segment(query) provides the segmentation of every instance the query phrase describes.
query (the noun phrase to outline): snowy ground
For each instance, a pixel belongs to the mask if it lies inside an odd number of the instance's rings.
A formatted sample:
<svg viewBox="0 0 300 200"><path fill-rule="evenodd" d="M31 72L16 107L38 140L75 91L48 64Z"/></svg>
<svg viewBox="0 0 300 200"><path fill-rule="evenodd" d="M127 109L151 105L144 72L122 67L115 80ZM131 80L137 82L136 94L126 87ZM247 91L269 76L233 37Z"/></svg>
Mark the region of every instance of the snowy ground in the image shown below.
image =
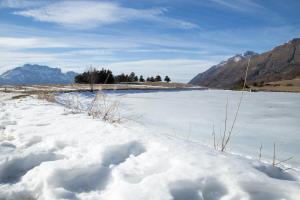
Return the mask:
<svg viewBox="0 0 300 200"><path fill-rule="evenodd" d="M228 120L227 127L231 125L236 109L237 104L240 97L240 92L219 90L185 91L143 91L133 90L131 91L112 91L106 92L111 99L117 99L120 103L121 111L121 115L145 127L146 130L151 130L159 134L169 135L191 141L195 141L210 145L213 145L212 131L214 125L217 138L219 140L220 130L223 134L226 103L228 97ZM293 93L256 92L252 93L245 93L232 139L229 149L232 152L257 158L260 145L262 145L262 159L267 161L272 159L273 153L273 143L276 143L278 158L283 159L293 156L289 163L300 167L300 138L299 133L300 125L299 121L300 117L300 93ZM77 97L88 104L95 95L88 92L84 93L65 94L61 95L64 98L71 96Z"/></svg>
<svg viewBox="0 0 300 200"><path fill-rule="evenodd" d="M199 93L189 91L184 94L176 92L151 93L113 94L114 98L119 97L121 104L121 111L127 120L120 124L111 124L89 117L86 113L74 114L67 109L60 105L28 97L24 99L12 100L1 98L0 121L0 199L114 199L118 200L129 199L160 199L189 200L246 199L262 200L267 199L299 199L300 193L300 173L295 163L294 169L286 171L266 163L262 163L253 158L227 153L222 153L204 144L209 142L209 138L205 141L199 142L205 131L211 138L211 123L215 123L217 128L221 124L225 102L221 101L221 96L225 97L229 94L223 91L218 95L213 95L208 91L202 93L203 97L199 99ZM267 123L273 123L273 133L283 132L278 130L282 124L267 121L280 116L273 115L272 110L286 120L283 125L291 126L291 130L283 128L288 136L298 136L291 131L298 127L293 123L299 114L288 109L279 113L277 106L284 108L287 104L296 107L293 94L286 94L291 96L287 103L284 97L272 104L269 112L257 111L246 102L244 106L250 106L250 110L241 112L241 120L244 115L253 117L252 113L262 112L267 115L256 115L257 121L246 123L250 124L260 122L257 131ZM195 132L192 128L184 134L185 129L180 125L191 123L190 127L196 126L197 119L203 127ZM236 138L245 129L241 129L246 122L241 121L237 131ZM203 101L206 106L193 106L190 101ZM236 102L235 98L238 94L230 93L230 105ZM266 96L258 97L252 101L267 102ZM199 116L198 112L207 116L207 125L202 118L192 118ZM82 98L89 102L89 94L84 94ZM270 94L270 98L282 98L275 95ZM294 138L299 145L299 136ZM217 98L203 98L211 95ZM299 154L299 150L295 147L294 151ZM170 129L174 125L175 133ZM193 133L201 133L199 137ZM185 100L183 95L189 95ZM217 105L209 108L210 104ZM299 107L293 108L296 112Z"/></svg>

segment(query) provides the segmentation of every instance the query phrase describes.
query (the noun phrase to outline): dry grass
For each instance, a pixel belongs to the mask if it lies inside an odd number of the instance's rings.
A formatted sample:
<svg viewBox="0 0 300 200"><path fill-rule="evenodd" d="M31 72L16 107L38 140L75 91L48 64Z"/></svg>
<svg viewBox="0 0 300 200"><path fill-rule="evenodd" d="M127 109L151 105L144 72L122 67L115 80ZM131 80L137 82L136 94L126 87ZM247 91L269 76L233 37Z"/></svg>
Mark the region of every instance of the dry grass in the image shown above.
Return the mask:
<svg viewBox="0 0 300 200"><path fill-rule="evenodd" d="M64 97L63 105L70 110L72 114L81 113L86 113L94 119L100 119L107 122L112 123L120 123L121 119L119 109L119 102L117 101L110 101L107 97L107 95L103 93L97 93L91 102L87 102L80 99L79 95L70 95L65 98Z"/></svg>
<svg viewBox="0 0 300 200"><path fill-rule="evenodd" d="M276 148L276 144L274 141L273 146L273 154L272 165L273 167L278 166L285 167L281 165L292 159L294 158L292 157L291 157L281 160L278 161L277 159ZM283 170L287 170L290 168L287 168Z"/></svg>
<svg viewBox="0 0 300 200"><path fill-rule="evenodd" d="M49 102L55 103L56 101L55 94L48 92L41 92L37 93L37 98L41 100L45 100Z"/></svg>
<svg viewBox="0 0 300 200"><path fill-rule="evenodd" d="M0 86L0 91L7 92L18 92L34 94L42 92L73 92L90 91L91 89L91 85L89 84L46 84L44 85L25 85L13 86L15 85ZM159 89L163 90L174 89L189 89L193 86L192 85L181 83L175 83L155 82L147 82L143 83L121 84L93 84L93 90L97 91L106 90L140 90L138 89L145 90L154 90Z"/></svg>
<svg viewBox="0 0 300 200"><path fill-rule="evenodd" d="M106 94L102 93L98 93L94 98L90 104L88 102L84 102L80 100L79 95L74 95L74 94L67 96L64 100L62 104L67 108L74 114L79 113L83 113L85 112L94 119L97 118L110 123L117 123L121 122L121 119L119 109L119 102L117 101L109 101ZM44 100L50 102L57 103L57 100L55 94L51 92L40 92L36 94L37 99Z"/></svg>
<svg viewBox="0 0 300 200"><path fill-rule="evenodd" d="M144 82L143 85L154 86L168 87L173 88L180 88L191 87L194 85L182 83L169 82L171 83L163 82Z"/></svg>
<svg viewBox="0 0 300 200"><path fill-rule="evenodd" d="M82 102L80 100L78 95L74 94L72 95L68 95L64 100L64 101L63 105L71 111L71 113L75 114L79 113L84 112L84 108Z"/></svg>
<svg viewBox="0 0 300 200"><path fill-rule="evenodd" d="M14 96L10 99L20 99L25 98L31 95L27 94L23 94L21 95Z"/></svg>
<svg viewBox="0 0 300 200"><path fill-rule="evenodd" d="M107 96L106 94L102 93L98 93L94 98L92 101L90 106L88 110L88 114L94 118L99 118L110 123L117 123L121 122L121 119L119 109L119 102L117 101L108 101Z"/></svg>
<svg viewBox="0 0 300 200"><path fill-rule="evenodd" d="M251 86L251 90L254 91L266 91L283 92L300 92L300 77L290 80L285 80L273 82L266 83L260 87Z"/></svg>

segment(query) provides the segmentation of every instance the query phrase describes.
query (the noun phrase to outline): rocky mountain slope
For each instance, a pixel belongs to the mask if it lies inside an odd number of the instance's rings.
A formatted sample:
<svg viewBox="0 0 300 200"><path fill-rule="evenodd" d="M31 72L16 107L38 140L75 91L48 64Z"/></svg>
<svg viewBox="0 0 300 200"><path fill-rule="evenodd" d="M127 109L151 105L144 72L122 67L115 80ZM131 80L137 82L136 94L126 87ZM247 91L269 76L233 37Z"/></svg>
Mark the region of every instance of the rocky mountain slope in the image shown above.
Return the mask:
<svg viewBox="0 0 300 200"><path fill-rule="evenodd" d="M74 81L74 77L78 74L76 73L71 71L66 73L64 73L58 68L51 68L47 66L46 66L26 64L22 66L15 68L6 72L1 75L0 76L0 84L66 84L73 83Z"/></svg>
<svg viewBox="0 0 300 200"><path fill-rule="evenodd" d="M243 81L248 62L250 60L247 82L248 85L261 86L269 82L294 79L300 76L300 39L294 39L269 51L261 54L257 54L252 52L247 52L242 55L237 55L212 67L206 71L199 74L190 81L191 84L205 86L213 88L233 89L239 87Z"/></svg>

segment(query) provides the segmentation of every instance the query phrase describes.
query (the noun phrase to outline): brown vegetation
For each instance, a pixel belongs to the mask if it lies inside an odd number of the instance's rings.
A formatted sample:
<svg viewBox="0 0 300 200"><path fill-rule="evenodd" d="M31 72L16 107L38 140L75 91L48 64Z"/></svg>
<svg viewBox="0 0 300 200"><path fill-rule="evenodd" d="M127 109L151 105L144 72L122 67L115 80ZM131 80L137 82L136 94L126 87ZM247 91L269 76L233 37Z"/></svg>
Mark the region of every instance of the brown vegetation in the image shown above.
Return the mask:
<svg viewBox="0 0 300 200"><path fill-rule="evenodd" d="M290 80L284 80L280 81L272 82L267 83L261 86L256 86L254 85L250 87L252 91L266 91L283 92L300 92L300 77L297 77L297 78Z"/></svg>

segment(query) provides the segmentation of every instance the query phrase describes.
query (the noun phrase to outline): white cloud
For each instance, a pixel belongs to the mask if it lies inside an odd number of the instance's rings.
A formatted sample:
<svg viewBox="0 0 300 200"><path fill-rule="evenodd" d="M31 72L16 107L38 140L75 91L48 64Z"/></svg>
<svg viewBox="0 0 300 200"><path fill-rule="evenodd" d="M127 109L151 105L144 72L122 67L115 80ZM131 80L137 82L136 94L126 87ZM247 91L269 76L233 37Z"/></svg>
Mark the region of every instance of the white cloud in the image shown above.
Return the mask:
<svg viewBox="0 0 300 200"><path fill-rule="evenodd" d="M38 0L33 1L27 0L1 0L0 3L0 7L13 8L18 8L16 9L23 8L30 8L40 6L46 3L46 1L41 1L43 0L38 1Z"/></svg>
<svg viewBox="0 0 300 200"><path fill-rule="evenodd" d="M15 67L20 66L26 63L29 63L50 64L57 59L57 56L53 54L45 53L27 52L9 51L5 51L1 50L0 53L0 61L1 59L0 66L0 73L2 73L6 71Z"/></svg>
<svg viewBox="0 0 300 200"><path fill-rule="evenodd" d="M27 17L31 17L38 21L49 22L60 24L69 27L80 29L93 28L99 26L121 22L132 20L144 20L155 21L167 24L174 27L186 29L194 28L198 27L197 25L192 23L181 20L171 18L163 16L167 10L162 8L146 9L138 9L123 7L117 3L96 1L61 1L37 8L31 9L27 9L20 11L13 12L15 14Z"/></svg>
<svg viewBox="0 0 300 200"><path fill-rule="evenodd" d="M44 38L26 37L28 38L16 37L0 37L0 48L13 49L20 49L39 48L44 48L65 47L69 47L67 44L58 42L52 39Z"/></svg>
<svg viewBox="0 0 300 200"><path fill-rule="evenodd" d="M96 49L112 49L117 50L129 48L135 48L139 45L137 42L124 38L119 38L112 36L98 35L100 36L90 35L82 35L64 36L58 37L54 36L44 37L8 37L0 35L0 49L8 51L11 50L21 50L41 48L43 49L52 48L75 48L83 49L87 48Z"/></svg>
<svg viewBox="0 0 300 200"><path fill-rule="evenodd" d="M234 10L242 12L257 12L260 10L264 9L264 7L257 3L252 0L210 0L213 2L221 6Z"/></svg>

